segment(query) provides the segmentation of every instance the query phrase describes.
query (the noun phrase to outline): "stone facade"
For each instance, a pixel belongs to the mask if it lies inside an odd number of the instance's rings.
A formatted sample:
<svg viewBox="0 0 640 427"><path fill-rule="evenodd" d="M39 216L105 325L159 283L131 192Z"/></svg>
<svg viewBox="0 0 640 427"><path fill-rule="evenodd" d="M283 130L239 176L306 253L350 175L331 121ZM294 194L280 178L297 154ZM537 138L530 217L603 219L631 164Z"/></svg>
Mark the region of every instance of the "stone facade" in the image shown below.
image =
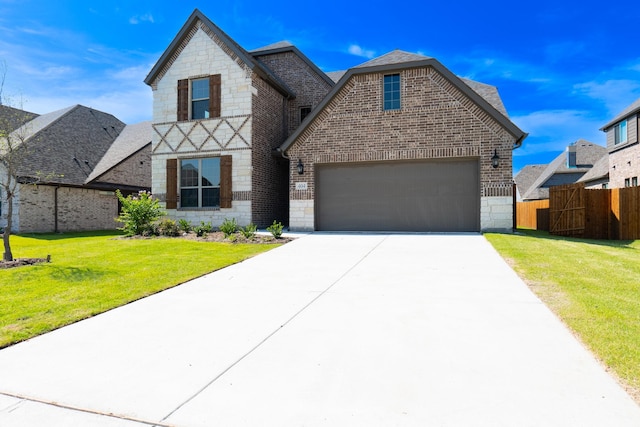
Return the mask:
<svg viewBox="0 0 640 427"><path fill-rule="evenodd" d="M610 127L606 131L607 148L609 152L609 188L620 188L631 185L635 182L640 182L640 142L638 139L638 125L639 117L636 113L627 118L627 142L619 144L615 144L615 134L614 127Z"/></svg>
<svg viewBox="0 0 640 427"><path fill-rule="evenodd" d="M480 187L482 202L481 229L510 229L512 225L512 149L516 140L495 120L435 69L431 67L407 69L400 71L402 86L401 92L402 106L400 110L382 111L382 81L384 72L354 74L286 151L292 159L302 159L305 166L304 174L298 175L293 161L290 167L290 195L292 210L292 228L307 228L314 223L312 209L300 202L314 199L314 165L318 163L384 161L419 159L478 158L480 163ZM500 157L501 168L493 168L490 161L495 149ZM307 190L295 189L298 182L306 182ZM294 205L296 210L295 218L293 213Z"/></svg>

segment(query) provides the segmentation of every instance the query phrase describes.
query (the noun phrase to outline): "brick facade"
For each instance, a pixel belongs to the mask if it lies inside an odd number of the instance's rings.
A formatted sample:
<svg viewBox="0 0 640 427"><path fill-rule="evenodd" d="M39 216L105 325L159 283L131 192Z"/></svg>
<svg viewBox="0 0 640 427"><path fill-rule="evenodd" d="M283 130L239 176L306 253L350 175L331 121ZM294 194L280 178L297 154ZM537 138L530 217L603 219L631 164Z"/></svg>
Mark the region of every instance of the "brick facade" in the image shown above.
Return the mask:
<svg viewBox="0 0 640 427"><path fill-rule="evenodd" d="M120 163L98 178L97 180L101 182L126 185L137 186L151 187L151 150L147 147Z"/></svg>
<svg viewBox="0 0 640 427"><path fill-rule="evenodd" d="M608 128L606 132L607 148L609 152L609 188L620 188L625 187L627 179L631 184L634 178L640 182L640 143L638 135L639 125L639 116L635 114L627 118L627 143L615 144L615 134L614 127Z"/></svg>
<svg viewBox="0 0 640 427"><path fill-rule="evenodd" d="M268 66L282 80L296 93L296 97L288 101L287 115L286 119L287 125L287 136L294 132L301 123L300 116L300 111L301 107L310 107L312 109L319 105L322 100L332 88L332 85L324 79L303 60L292 48L291 50L281 49L277 50L273 53L260 53L260 60Z"/></svg>
<svg viewBox="0 0 640 427"><path fill-rule="evenodd" d="M415 159L478 158L480 162L481 229L508 229L512 227L512 148L516 140L499 123L432 67L406 69L400 71L402 86L402 106L400 110L382 111L382 82L384 73L366 73L353 75L288 149L287 154L293 159L301 159L305 166L304 175L297 175L295 161L290 164L290 195L292 210L292 228L308 229L312 223L312 206L300 201L314 200L314 165L320 163L380 161ZM501 167L494 169L490 164L495 149L500 157ZM307 182L307 191L296 190L297 182Z"/></svg>
<svg viewBox="0 0 640 427"><path fill-rule="evenodd" d="M112 230L122 225L114 220L118 215L118 200L113 192L81 188L47 186L49 185L21 185L14 206L19 208L13 212L16 219L14 232L19 233L42 232L64 232L88 230Z"/></svg>

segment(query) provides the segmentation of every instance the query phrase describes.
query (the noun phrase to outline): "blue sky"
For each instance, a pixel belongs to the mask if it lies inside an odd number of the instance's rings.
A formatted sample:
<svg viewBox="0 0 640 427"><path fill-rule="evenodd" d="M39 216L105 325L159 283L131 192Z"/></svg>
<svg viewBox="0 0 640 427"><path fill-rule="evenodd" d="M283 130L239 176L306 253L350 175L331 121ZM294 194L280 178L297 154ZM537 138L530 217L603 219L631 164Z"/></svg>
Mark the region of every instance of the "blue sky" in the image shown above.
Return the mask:
<svg viewBox="0 0 640 427"><path fill-rule="evenodd" d="M514 152L514 172L528 164L549 162L569 144L581 138L604 145L604 133L598 129L640 96L640 57L638 24L640 2L627 0L609 3L592 1L482 2L461 0L456 2L428 1L381 2L377 1L267 2L237 0L226 2L152 1L0 0L0 60L7 68L3 94L4 103L42 114L78 103L111 113L128 124L151 119L152 91L142 81L194 9L198 8L248 51L283 39L292 42L324 71L343 70L395 49L435 57L455 74L497 86L512 120L529 135L522 147Z"/></svg>

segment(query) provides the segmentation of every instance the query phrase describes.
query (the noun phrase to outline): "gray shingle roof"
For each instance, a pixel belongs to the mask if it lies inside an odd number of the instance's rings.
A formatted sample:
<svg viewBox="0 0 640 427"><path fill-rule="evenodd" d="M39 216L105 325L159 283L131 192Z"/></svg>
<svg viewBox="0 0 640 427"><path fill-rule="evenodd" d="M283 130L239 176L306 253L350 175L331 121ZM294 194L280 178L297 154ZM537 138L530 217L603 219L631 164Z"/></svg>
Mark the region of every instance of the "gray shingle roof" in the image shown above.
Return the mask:
<svg viewBox="0 0 640 427"><path fill-rule="evenodd" d="M341 70L339 71L327 72L326 74L330 79L336 83L347 73L347 70Z"/></svg>
<svg viewBox="0 0 640 427"><path fill-rule="evenodd" d="M527 193L527 192L535 182L548 166L549 165L526 165L514 178L514 182L515 180L517 190L521 197Z"/></svg>
<svg viewBox="0 0 640 427"><path fill-rule="evenodd" d="M426 56L408 52L399 50L395 50L388 53L365 62L353 68L359 68L381 66L395 64L400 64L417 61L423 61L427 59L433 59Z"/></svg>
<svg viewBox="0 0 640 427"><path fill-rule="evenodd" d="M33 120L41 119L28 130L29 135L27 147L22 146L22 157L17 173L24 178L36 178L42 182L81 186L108 150L126 125L110 114L79 105L40 116ZM24 125L29 127L33 121Z"/></svg>
<svg viewBox="0 0 640 427"><path fill-rule="evenodd" d="M605 147L580 139L573 144L576 148L576 167L568 167L566 151L558 155L555 159L550 162L534 182L525 192L521 192L522 199L529 200L545 199L549 197L548 186L573 183L577 182L586 173L591 170L598 160L607 155L607 151Z"/></svg>
<svg viewBox="0 0 640 427"><path fill-rule="evenodd" d="M600 130L605 131L612 126L618 122L629 116L638 112L640 112L640 98L639 98L626 108L600 129Z"/></svg>
<svg viewBox="0 0 640 427"><path fill-rule="evenodd" d="M0 132L11 132L25 123L39 116L34 113L29 112L19 109L3 105L0 104Z"/></svg>
<svg viewBox="0 0 640 427"><path fill-rule="evenodd" d="M249 53L260 53L260 52L284 48L293 47L294 45L288 41L284 40L286 41L281 41L265 46L249 51Z"/></svg>
<svg viewBox="0 0 640 427"><path fill-rule="evenodd" d="M609 157L607 153L594 164L592 168L581 177L577 182L583 182L587 183L593 181L607 179L609 175Z"/></svg>
<svg viewBox="0 0 640 427"><path fill-rule="evenodd" d="M84 183L89 183L102 175L129 157L142 149L151 143L153 133L152 128L151 121L146 121L132 125L127 125L117 137L111 145L105 154L86 179Z"/></svg>
<svg viewBox="0 0 640 427"><path fill-rule="evenodd" d="M508 117L508 114L502 100L499 95L498 90L495 86L490 85L464 78L460 79L477 93L481 96L495 108L499 111L506 117Z"/></svg>

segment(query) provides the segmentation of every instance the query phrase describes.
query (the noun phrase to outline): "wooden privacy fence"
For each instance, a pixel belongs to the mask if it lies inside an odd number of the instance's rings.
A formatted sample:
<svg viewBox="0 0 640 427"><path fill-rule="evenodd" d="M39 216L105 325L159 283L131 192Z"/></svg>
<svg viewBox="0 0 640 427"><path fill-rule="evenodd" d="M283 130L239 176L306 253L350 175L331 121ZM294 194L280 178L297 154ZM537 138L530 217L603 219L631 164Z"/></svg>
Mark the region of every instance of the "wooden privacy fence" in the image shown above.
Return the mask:
<svg viewBox="0 0 640 427"><path fill-rule="evenodd" d="M524 202L517 203L517 223L519 227L525 227L548 231L552 234L557 235L597 239L610 239L631 240L640 239L640 187L605 189L585 189L581 183L561 186L550 187L550 197L548 201ZM545 216L548 212L548 222L545 222ZM548 211L545 207L544 202L548 202Z"/></svg>
<svg viewBox="0 0 640 427"><path fill-rule="evenodd" d="M523 202L518 202L516 205L517 228L526 228L549 231L549 199L545 200L539 200Z"/></svg>

